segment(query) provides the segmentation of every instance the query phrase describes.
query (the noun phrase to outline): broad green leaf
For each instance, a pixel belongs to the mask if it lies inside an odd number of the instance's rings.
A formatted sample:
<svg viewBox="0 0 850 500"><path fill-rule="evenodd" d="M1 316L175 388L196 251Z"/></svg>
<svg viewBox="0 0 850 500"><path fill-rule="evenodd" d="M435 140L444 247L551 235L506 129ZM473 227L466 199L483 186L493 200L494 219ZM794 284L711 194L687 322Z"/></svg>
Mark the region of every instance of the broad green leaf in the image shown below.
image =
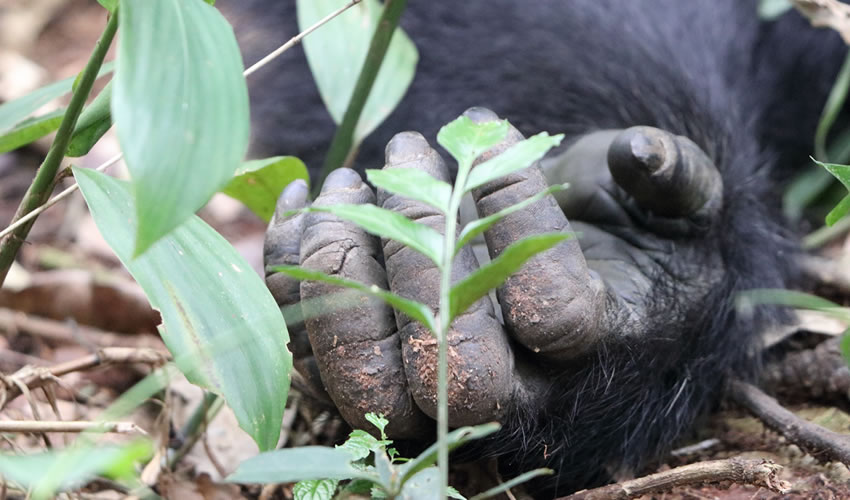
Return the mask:
<svg viewBox="0 0 850 500"><path fill-rule="evenodd" d="M850 212L850 194L848 194L827 214L825 219L827 226L832 226L839 220L845 216Z"/></svg>
<svg viewBox="0 0 850 500"><path fill-rule="evenodd" d="M774 20L793 7L790 0L759 0L758 7L758 14L761 19L766 20Z"/></svg>
<svg viewBox="0 0 850 500"><path fill-rule="evenodd" d="M262 453L241 463L235 472L226 478L227 482L242 483L282 483L309 480L331 479L342 480L357 478L376 481L378 476L352 466L354 459L348 451L342 449L319 446L305 446L305 447L281 449Z"/></svg>
<svg viewBox="0 0 850 500"><path fill-rule="evenodd" d="M498 495L534 478L545 475L550 475L554 473L553 469L543 468L539 468L524 473L485 491L470 498L470 500L481 500Z"/></svg>
<svg viewBox="0 0 850 500"><path fill-rule="evenodd" d="M182 223L201 207L232 178L246 151L249 135L248 96L240 53L231 27L217 10L201 0L122 0L120 4L120 43L112 100L112 116L119 141L132 177L136 211L139 222L133 254L138 256L157 240Z"/></svg>
<svg viewBox="0 0 850 500"><path fill-rule="evenodd" d="M439 492L440 488L439 469L434 466L421 470L406 480L402 486L400 497L409 500L438 500L446 497Z"/></svg>
<svg viewBox="0 0 850 500"><path fill-rule="evenodd" d="M330 500L334 497L339 481L331 479L325 479L321 480L307 480L298 482L293 486L292 493L294 500Z"/></svg>
<svg viewBox="0 0 850 500"><path fill-rule="evenodd" d="M349 9L303 40L304 48L308 62L322 98L334 121L339 125L346 110L365 59L383 5L376 0L366 0ZM412 81L418 59L418 53L411 40L401 29L396 29L354 133L354 143L358 143L376 128L398 104ZM305 29L346 4L349 0L297 0L297 16L300 29Z"/></svg>
<svg viewBox="0 0 850 500"><path fill-rule="evenodd" d="M472 221L465 226L459 235L458 240L455 246L455 255L465 245L474 238L491 227L500 220L510 214L523 209L532 204L542 199L549 194L566 189L570 184L564 184L554 185L543 191L523 201L510 206L496 213L486 217Z"/></svg>
<svg viewBox="0 0 850 500"><path fill-rule="evenodd" d="M51 101L62 96L70 91L77 77L69 77L38 89L22 97L7 102L0 105L0 136L4 135L29 117L40 108ZM98 78L111 71L114 65L112 61L103 64L98 73Z"/></svg>
<svg viewBox="0 0 850 500"><path fill-rule="evenodd" d="M99 476L117 479L130 477L134 474L136 463L150 456L152 451L150 443L146 441L137 441L122 445L100 445L88 444L70 447L63 450L46 452L29 455L0 455L0 474L5 480L14 482L26 489L35 488L34 498L51 498L59 490L74 489ZM73 465L64 469L61 477L48 477L48 472L61 460Z"/></svg>
<svg viewBox="0 0 850 500"><path fill-rule="evenodd" d="M381 451L386 445L391 443L391 441L383 440L379 440L364 430L356 429L349 434L349 438L341 445L337 446L336 448L345 450L349 452L356 461L368 457L373 451Z"/></svg>
<svg viewBox="0 0 850 500"><path fill-rule="evenodd" d="M356 205L352 204L341 204L329 206L308 208L304 211L327 212L341 218L355 223L371 233L381 237L398 241L424 255L428 257L435 263L439 265L441 261L443 236L431 227L413 221L399 213L369 204Z"/></svg>
<svg viewBox="0 0 850 500"><path fill-rule="evenodd" d="M447 442L449 450L454 449L463 444L469 441L485 437L495 432L500 428L499 424L494 422L470 427L462 427L450 432L447 438ZM436 443L428 448L415 458L400 467L399 476L400 474L402 484L415 474L424 469L433 465L437 459L438 447Z"/></svg>
<svg viewBox="0 0 850 500"><path fill-rule="evenodd" d="M19 123L0 137L0 154L13 150L28 144L58 129L64 116L65 109L63 108L38 117L27 119Z"/></svg>
<svg viewBox="0 0 850 500"><path fill-rule="evenodd" d="M437 142L451 154L459 164L465 164L469 165L479 156L499 143L506 137L510 127L506 120L502 120L479 123L475 122L466 116L462 115L440 129L437 136Z"/></svg>
<svg viewBox="0 0 850 500"><path fill-rule="evenodd" d="M103 7L109 11L109 12L114 13L118 5L118 0L97 0Z"/></svg>
<svg viewBox="0 0 850 500"><path fill-rule="evenodd" d="M394 168L384 170L370 169L366 171L367 178L373 185L398 195L425 203L435 208L443 213L447 213L452 190L451 186L447 183L437 179L422 170L411 168Z"/></svg>
<svg viewBox="0 0 850 500"><path fill-rule="evenodd" d="M74 174L100 232L143 289L153 307L161 312L164 324L162 335L178 366L192 382L222 396L235 413L240 426L254 438L261 450L271 449L276 445L287 394L292 360L286 346L288 339L287 331L278 307L260 278L226 240L195 215L140 257L133 259L134 239L137 224L130 188L127 184L91 170L74 168Z"/></svg>
<svg viewBox="0 0 850 500"><path fill-rule="evenodd" d="M307 280L318 281L352 289L380 298L396 309L403 312L413 319L421 323L433 332L436 328L432 311L424 304L404 298L373 285L367 285L354 281L327 275L321 272L305 269L299 266L275 266L270 268L270 271L281 272L300 280Z"/></svg>
<svg viewBox="0 0 850 500"><path fill-rule="evenodd" d="M233 179L222 189L223 193L240 201L266 222L270 220L274 212L276 203L280 194L289 183L296 179L302 179L309 182L309 175L305 165L298 158L290 156L279 156L245 162L237 171Z"/></svg>
<svg viewBox="0 0 850 500"><path fill-rule="evenodd" d="M66 156L77 157L87 154L98 140L111 128L112 124L110 109L110 104L112 92L112 82L110 81L90 104L81 113L77 122Z"/></svg>
<svg viewBox="0 0 850 500"><path fill-rule="evenodd" d="M498 257L469 275L451 288L451 319L461 314L476 301L487 294L491 290L501 285L512 274L521 268L526 261L535 255L549 249L573 235L566 233L553 233L527 237L508 246Z"/></svg>
<svg viewBox="0 0 850 500"><path fill-rule="evenodd" d="M545 131L530 138L516 144L503 153L488 160L474 167L470 173L463 191L469 191L491 181L527 167L542 157L547 151L561 142L563 135L550 136Z"/></svg>

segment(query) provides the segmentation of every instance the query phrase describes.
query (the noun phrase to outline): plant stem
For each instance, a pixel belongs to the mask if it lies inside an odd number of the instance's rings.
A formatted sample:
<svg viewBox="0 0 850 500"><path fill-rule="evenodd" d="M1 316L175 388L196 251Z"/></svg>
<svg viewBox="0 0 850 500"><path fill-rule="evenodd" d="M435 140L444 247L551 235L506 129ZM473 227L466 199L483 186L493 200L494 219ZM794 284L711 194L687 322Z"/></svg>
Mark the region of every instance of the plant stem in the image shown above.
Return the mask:
<svg viewBox="0 0 850 500"><path fill-rule="evenodd" d="M314 196L318 191L329 173L342 165L353 146L355 129L368 98L401 15L408 0L386 0L363 65L342 120L334 135L322 168L320 177L313 186Z"/></svg>
<svg viewBox="0 0 850 500"><path fill-rule="evenodd" d="M845 216L832 226L824 226L810 233L803 238L803 248L809 250L820 247L846 233L850 228L850 216Z"/></svg>
<svg viewBox="0 0 850 500"><path fill-rule="evenodd" d="M77 121L118 27L118 13L109 16L109 20L88 61L81 75L76 89L73 94L50 150L27 191L12 220L14 222L45 203L51 193L56 175L69 144ZM22 225L0 242L0 287L4 281L19 249L35 222L35 218Z"/></svg>
<svg viewBox="0 0 850 500"><path fill-rule="evenodd" d="M444 241L441 270L439 313L437 338L438 344L438 381L437 436L440 498L445 498L448 487L449 464L448 455L448 364L447 355L449 347L448 338L451 321L451 310L450 297L452 282L452 274L457 228L457 218L468 175L471 165L459 165L458 174L445 218Z"/></svg>

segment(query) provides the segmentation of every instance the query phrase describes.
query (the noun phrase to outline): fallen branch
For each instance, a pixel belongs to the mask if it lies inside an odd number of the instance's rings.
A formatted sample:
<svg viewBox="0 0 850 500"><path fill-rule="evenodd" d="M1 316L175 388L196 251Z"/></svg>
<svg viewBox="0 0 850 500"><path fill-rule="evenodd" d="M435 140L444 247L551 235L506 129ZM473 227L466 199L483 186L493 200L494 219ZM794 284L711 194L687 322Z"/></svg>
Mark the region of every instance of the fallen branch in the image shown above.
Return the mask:
<svg viewBox="0 0 850 500"><path fill-rule="evenodd" d="M742 484L751 484L764 487L780 493L786 493L790 488L790 484L777 478L782 467L767 460L734 458L702 462L687 465L639 478L589 490L583 490L558 500L625 500L648 494L658 493L669 490L675 487L726 481Z"/></svg>
<svg viewBox="0 0 850 500"><path fill-rule="evenodd" d="M780 433L787 439L820 460L827 461L839 461L850 467L850 435L842 434L831 431L801 418L784 408L773 398L769 396L753 385L738 381L733 381L730 394L734 401L745 408L757 417L768 427Z"/></svg>
<svg viewBox="0 0 850 500"><path fill-rule="evenodd" d="M77 433L90 431L108 433L131 434L146 434L146 432L135 424L131 422L101 422L79 421L0 421L0 433L44 433L48 432Z"/></svg>
<svg viewBox="0 0 850 500"><path fill-rule="evenodd" d="M0 375L0 410L8 402L22 394L20 386L24 386L30 389L35 389L68 373L85 370L114 363L128 364L133 363L142 363L158 366L164 364L169 358L168 354L153 349L143 348L130 348L113 347L100 349L97 353L56 365L52 367L40 367L26 366L9 376Z"/></svg>

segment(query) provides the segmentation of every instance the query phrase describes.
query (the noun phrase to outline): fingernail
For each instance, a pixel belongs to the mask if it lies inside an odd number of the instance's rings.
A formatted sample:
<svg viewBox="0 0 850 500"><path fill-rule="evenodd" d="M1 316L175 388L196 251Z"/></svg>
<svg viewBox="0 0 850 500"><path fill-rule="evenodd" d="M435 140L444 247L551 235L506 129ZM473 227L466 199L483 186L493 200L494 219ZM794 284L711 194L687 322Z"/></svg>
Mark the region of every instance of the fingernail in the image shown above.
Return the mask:
<svg viewBox="0 0 850 500"><path fill-rule="evenodd" d="M429 151L430 147L427 141L422 135L417 132L408 131L396 134L387 145L385 152L387 165L393 165L410 161L425 154Z"/></svg>
<svg viewBox="0 0 850 500"><path fill-rule="evenodd" d="M499 120L499 116L489 109L482 107L471 107L462 114L467 117L473 121L477 123L481 123Z"/></svg>
<svg viewBox="0 0 850 500"><path fill-rule="evenodd" d="M303 179L296 179L286 186L278 200L276 206L276 214L278 218L282 218L286 212L303 208L307 204L309 192L307 184Z"/></svg>
<svg viewBox="0 0 850 500"><path fill-rule="evenodd" d="M650 174L656 172L664 165L667 155L665 141L661 135L667 132L649 127L632 127L618 135L614 140L609 150L609 163L627 164L641 169Z"/></svg>
<svg viewBox="0 0 850 500"><path fill-rule="evenodd" d="M358 188L362 183L360 176L357 172L349 168L339 168L328 174L321 191L323 193L339 189L351 189Z"/></svg>

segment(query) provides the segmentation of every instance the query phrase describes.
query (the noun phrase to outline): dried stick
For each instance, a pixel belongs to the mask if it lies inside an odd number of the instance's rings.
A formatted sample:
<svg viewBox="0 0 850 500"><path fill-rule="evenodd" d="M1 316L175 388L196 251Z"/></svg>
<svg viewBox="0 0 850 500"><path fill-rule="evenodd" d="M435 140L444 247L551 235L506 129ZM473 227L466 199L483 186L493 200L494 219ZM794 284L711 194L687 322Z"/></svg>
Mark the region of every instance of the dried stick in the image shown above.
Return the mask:
<svg viewBox="0 0 850 500"><path fill-rule="evenodd" d="M135 424L131 422L102 422L80 421L0 421L0 432L5 433L44 433L51 432L72 433L89 432L87 431L127 434L146 434L146 432Z"/></svg>
<svg viewBox="0 0 850 500"><path fill-rule="evenodd" d="M657 493L681 486L728 481L736 483L757 485L782 493L786 492L791 488L788 483L777 478L782 467L767 460L734 458L702 462L687 465L635 479L594 489L581 491L558 500L625 500L648 494Z"/></svg>
<svg viewBox="0 0 850 500"><path fill-rule="evenodd" d="M43 339L51 343L62 345L77 345L82 344L103 347L148 348L165 352L165 347L161 340L153 335L133 334L123 334L104 331L96 328L80 325L71 326L66 322L42 318L5 308L0 308L0 330L10 333L23 332Z"/></svg>
<svg viewBox="0 0 850 500"><path fill-rule="evenodd" d="M161 365L170 358L167 354L152 349L142 348L126 348L115 347L101 349L97 353L56 365L50 368L26 366L9 376L0 375L0 410L4 407L6 403L22 394L21 386L31 389L39 387L63 375L73 372L82 371L112 363L142 363L156 365Z"/></svg>
<svg viewBox="0 0 850 500"><path fill-rule="evenodd" d="M818 459L826 461L839 461L850 467L850 435L842 434L831 431L801 418L784 408L773 398L769 396L753 385L738 381L733 381L730 393L732 399L759 418L766 426L780 433L786 438Z"/></svg>

